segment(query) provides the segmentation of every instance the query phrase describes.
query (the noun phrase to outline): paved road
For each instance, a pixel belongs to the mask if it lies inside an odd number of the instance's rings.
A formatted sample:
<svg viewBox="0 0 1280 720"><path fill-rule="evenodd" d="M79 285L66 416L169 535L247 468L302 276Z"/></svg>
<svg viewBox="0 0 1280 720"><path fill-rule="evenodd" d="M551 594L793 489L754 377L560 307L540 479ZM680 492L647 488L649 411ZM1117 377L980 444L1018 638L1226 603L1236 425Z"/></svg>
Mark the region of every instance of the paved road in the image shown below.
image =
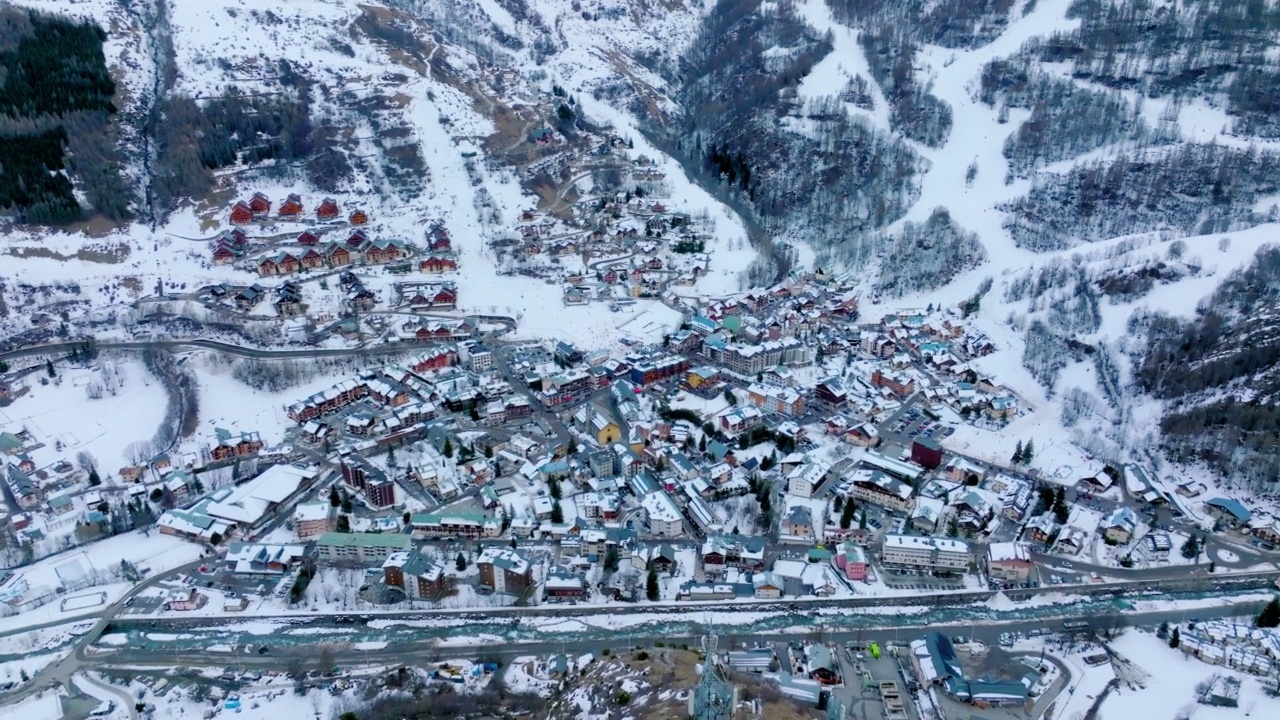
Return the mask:
<svg viewBox="0 0 1280 720"><path fill-rule="evenodd" d="M597 640L564 642L506 643L479 648L439 646L433 643L393 644L374 650L330 647L335 665L396 665L429 662L454 656L476 656L509 660L519 656L591 652L597 654L607 648L614 652L663 641L668 646L700 646L701 636L657 635L645 638L627 638L619 641ZM189 666L226 665L267 670L287 670L300 663L304 669L314 668L317 655L315 645L274 646L265 654L210 654L205 651L174 652L157 649L102 652L87 660L86 665L106 667L128 665ZM898 626L842 631L834 617L832 624L814 630L827 642L840 643L852 642L905 643L918 637L925 631L939 631L949 635L964 635L992 645L996 644L1001 633L1042 631L1060 628L1060 621L1019 620L941 625ZM1089 618L1097 631L1126 626L1155 626L1162 622L1177 624L1187 620L1186 611L1155 611ZM796 634L774 633L736 637L730 628L713 628L723 634L721 648L727 648L745 642L791 642L803 637ZM1237 616L1255 611L1259 603L1242 603L1228 606L1193 611L1196 617L1204 619ZM326 642L323 636L308 635L317 646Z"/></svg>
<svg viewBox="0 0 1280 720"><path fill-rule="evenodd" d="M19 702L47 688L65 683L86 665L87 649L99 636L107 625L120 611L130 599L158 583L177 574L193 571L206 561L202 559L177 567L168 572L154 575L144 580L107 608L89 614L62 618L55 622L21 628L0 634L0 636L32 631L41 628L62 625L82 619L98 618L95 626L76 643L72 652L60 661L45 667L31 677L30 681L14 692L3 697L1 704L6 705Z"/></svg>
<svg viewBox="0 0 1280 720"><path fill-rule="evenodd" d="M71 682L79 687L88 695L102 699L103 694L111 696L117 707L128 713L131 720L137 720L138 716L134 700L125 689L100 682L92 677L87 673L83 673L76 676ZM98 692L85 691L86 686Z"/></svg>

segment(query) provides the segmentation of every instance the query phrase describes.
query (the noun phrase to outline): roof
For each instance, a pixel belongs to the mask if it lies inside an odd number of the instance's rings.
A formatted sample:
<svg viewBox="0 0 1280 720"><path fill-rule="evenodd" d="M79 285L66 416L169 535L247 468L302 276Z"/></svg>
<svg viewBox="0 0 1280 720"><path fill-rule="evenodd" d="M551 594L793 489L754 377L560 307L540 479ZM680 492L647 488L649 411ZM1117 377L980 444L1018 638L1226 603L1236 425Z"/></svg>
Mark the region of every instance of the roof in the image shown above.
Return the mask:
<svg viewBox="0 0 1280 720"><path fill-rule="evenodd" d="M1027 544L1012 542L991 543L988 547L988 562L1009 562L1013 561L1030 562L1030 552Z"/></svg>
<svg viewBox="0 0 1280 720"><path fill-rule="evenodd" d="M1251 512L1238 501L1230 498L1216 497L1205 502L1206 506L1217 508L1222 510L1230 514L1238 520L1242 522L1246 522L1252 517Z"/></svg>
<svg viewBox="0 0 1280 720"><path fill-rule="evenodd" d="M316 541L317 547L350 547L373 548L394 548L401 551L408 550L411 546L411 539L408 535L397 533L351 533L325 532Z"/></svg>
<svg viewBox="0 0 1280 720"><path fill-rule="evenodd" d="M641 503L651 521L655 520L665 522L678 522L681 518L681 514L671 499L665 492L655 491L643 496Z"/></svg>
<svg viewBox="0 0 1280 720"><path fill-rule="evenodd" d="M910 549L935 549L941 552L969 553L969 543L957 539L894 534L886 534L882 543L886 549L890 547Z"/></svg>
<svg viewBox="0 0 1280 720"><path fill-rule="evenodd" d="M294 465L275 465L248 482L218 496L209 505L207 511L210 515L238 523L253 524L265 516L271 506L282 502L293 494L304 484L315 478L318 473L317 469Z"/></svg>

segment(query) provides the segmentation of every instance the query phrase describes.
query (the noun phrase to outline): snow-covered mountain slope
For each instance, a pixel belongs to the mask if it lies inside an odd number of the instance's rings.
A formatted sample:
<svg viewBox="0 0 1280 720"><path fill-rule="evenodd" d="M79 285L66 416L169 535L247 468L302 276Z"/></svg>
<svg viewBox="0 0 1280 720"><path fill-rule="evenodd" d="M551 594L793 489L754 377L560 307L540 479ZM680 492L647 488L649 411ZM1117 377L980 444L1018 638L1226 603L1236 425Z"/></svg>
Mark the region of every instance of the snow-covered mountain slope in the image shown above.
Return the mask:
<svg viewBox="0 0 1280 720"><path fill-rule="evenodd" d="M1097 455L1120 458L1147 444L1170 399L1150 400L1136 390L1132 368L1148 350L1129 318L1159 311L1194 319L1199 303L1273 235L1280 145L1274 48L1280 37L1280 13L1244 0L1195 3L1069 0L294 0L264 5L247 0L17 0L23 6L92 19L109 32L104 52L120 87L121 133L138 193L137 223L93 233L21 230L1 241L15 254L3 272L34 280L77 279L63 300L103 317L162 283L167 292L254 281L243 265L213 265L205 241L226 228L230 203L257 190L278 201L291 192L369 211L369 236L419 241L427 225L441 221L456 239L460 311L518 316L529 335L564 334L599 348L623 336L658 337L679 315L658 301L565 308L562 279L600 271L600 259L568 251L529 274L499 243L544 236L548 243L592 229L579 199L606 200L650 182L667 208L690 213L709 242L710 270L688 293L719 294L769 282L794 259L852 270L864 278L863 315L981 299L976 321L1004 351L983 362L1054 421L1056 435L1073 436ZM199 196L166 205L178 164L166 159L179 99L196 108L248 102L260 116L305 105L312 146L264 158L241 136ZM375 271L366 279L387 300L397 278ZM340 308L339 292L309 289L317 306ZM764 253L771 262L752 262L780 239L800 248L800 253ZM635 166L625 172L597 158L609 148ZM284 222L267 230L278 235L306 228ZM7 301L40 305L36 292Z"/></svg>

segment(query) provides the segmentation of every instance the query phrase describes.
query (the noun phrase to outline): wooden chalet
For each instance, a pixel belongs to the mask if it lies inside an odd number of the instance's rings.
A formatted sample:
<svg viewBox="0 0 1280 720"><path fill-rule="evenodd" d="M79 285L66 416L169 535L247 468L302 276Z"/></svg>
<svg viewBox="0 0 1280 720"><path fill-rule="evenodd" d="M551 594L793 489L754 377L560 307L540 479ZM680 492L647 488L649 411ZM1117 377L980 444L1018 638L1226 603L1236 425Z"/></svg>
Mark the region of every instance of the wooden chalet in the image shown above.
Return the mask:
<svg viewBox="0 0 1280 720"><path fill-rule="evenodd" d="M320 267L325 264L325 257L315 248L308 248L302 254L300 258L300 263L303 268L312 269Z"/></svg>
<svg viewBox="0 0 1280 720"><path fill-rule="evenodd" d="M368 215L362 210L357 209L350 213L349 218L350 224L357 226L368 224Z"/></svg>
<svg viewBox="0 0 1280 720"><path fill-rule="evenodd" d="M237 225L243 225L252 222L254 216L249 205L241 201L234 204L230 214L230 223Z"/></svg>
<svg viewBox="0 0 1280 720"><path fill-rule="evenodd" d="M301 216L304 209L300 197L295 194L290 194L280 206L278 210L278 216L282 218L297 218Z"/></svg>
<svg viewBox="0 0 1280 720"><path fill-rule="evenodd" d="M456 271L458 266L455 258L449 255L435 254L431 254L419 262L419 271L426 273L440 273Z"/></svg>
<svg viewBox="0 0 1280 720"><path fill-rule="evenodd" d="M234 250L230 246L220 243L215 246L212 255L214 264L221 265L230 264L235 260L237 256Z"/></svg>
<svg viewBox="0 0 1280 720"><path fill-rule="evenodd" d="M394 240L384 240L371 243L363 252L364 260L367 264L379 264L398 260L406 254L404 246Z"/></svg>
<svg viewBox="0 0 1280 720"><path fill-rule="evenodd" d="M316 213L317 220L331 220L339 217L339 209L337 204L332 198L325 198L317 208Z"/></svg>
<svg viewBox="0 0 1280 720"><path fill-rule="evenodd" d="M324 253L328 265L332 267L339 267L351 264L351 255L349 250L341 245L337 244L331 244L326 249Z"/></svg>
<svg viewBox="0 0 1280 720"><path fill-rule="evenodd" d="M262 217L269 213L271 206L271 202L262 192L255 192L249 201L248 206L254 218Z"/></svg>
<svg viewBox="0 0 1280 720"><path fill-rule="evenodd" d="M357 229L349 235L345 243L348 248L355 249L361 249L369 243L369 239L363 230Z"/></svg>
<svg viewBox="0 0 1280 720"><path fill-rule="evenodd" d="M297 243L304 246L316 246L319 242L319 237L315 234L309 231L303 231L297 238Z"/></svg>

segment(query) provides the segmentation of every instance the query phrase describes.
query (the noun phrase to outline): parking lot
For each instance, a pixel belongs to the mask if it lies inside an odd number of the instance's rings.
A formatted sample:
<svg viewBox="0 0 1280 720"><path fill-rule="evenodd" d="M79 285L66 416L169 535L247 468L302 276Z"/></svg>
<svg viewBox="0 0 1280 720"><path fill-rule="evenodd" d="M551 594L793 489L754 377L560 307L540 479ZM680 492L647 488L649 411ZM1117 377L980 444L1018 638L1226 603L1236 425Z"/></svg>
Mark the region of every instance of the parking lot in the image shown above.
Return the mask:
<svg viewBox="0 0 1280 720"><path fill-rule="evenodd" d="M890 717L900 720L918 720L915 704L912 679L901 674L896 658L886 649L882 649L881 656L877 659L862 644L850 643L838 651L845 685L837 690L836 697L844 703L847 717L872 720ZM894 707L886 709L886 699Z"/></svg>

